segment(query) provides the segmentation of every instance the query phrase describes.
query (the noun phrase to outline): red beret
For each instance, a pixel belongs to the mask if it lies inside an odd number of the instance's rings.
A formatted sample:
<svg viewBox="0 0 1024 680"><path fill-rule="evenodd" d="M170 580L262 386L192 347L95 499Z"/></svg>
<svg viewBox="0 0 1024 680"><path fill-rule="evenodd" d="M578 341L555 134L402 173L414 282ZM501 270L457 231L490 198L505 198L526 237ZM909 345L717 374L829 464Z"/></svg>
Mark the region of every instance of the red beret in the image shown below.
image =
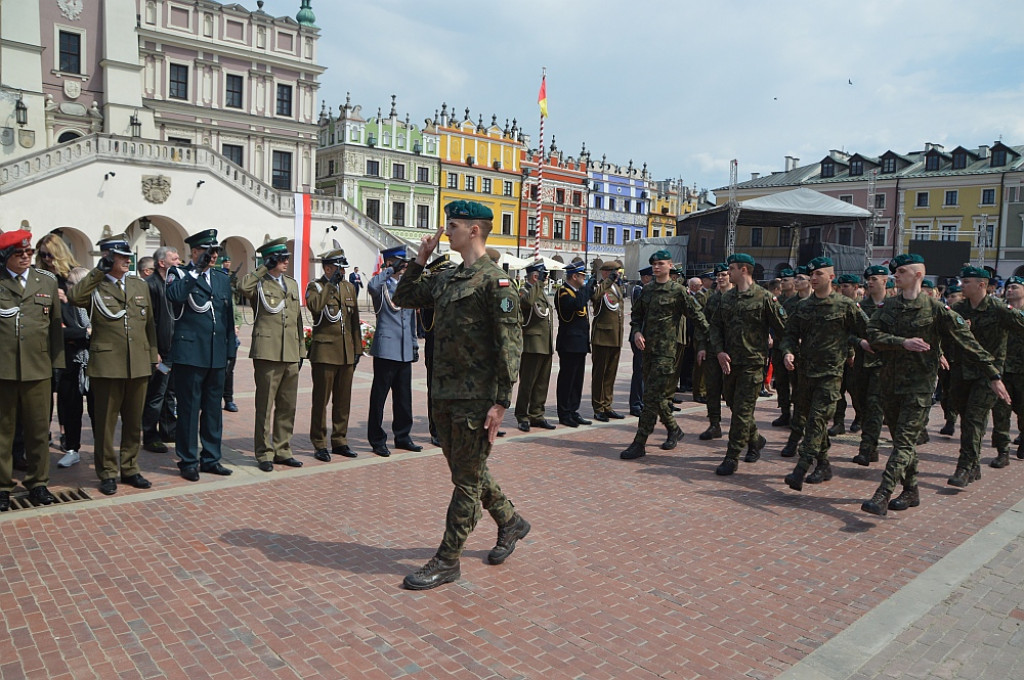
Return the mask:
<svg viewBox="0 0 1024 680"><path fill-rule="evenodd" d="M18 229L0 234L0 250L15 247L30 248L32 241L32 233L23 229Z"/></svg>

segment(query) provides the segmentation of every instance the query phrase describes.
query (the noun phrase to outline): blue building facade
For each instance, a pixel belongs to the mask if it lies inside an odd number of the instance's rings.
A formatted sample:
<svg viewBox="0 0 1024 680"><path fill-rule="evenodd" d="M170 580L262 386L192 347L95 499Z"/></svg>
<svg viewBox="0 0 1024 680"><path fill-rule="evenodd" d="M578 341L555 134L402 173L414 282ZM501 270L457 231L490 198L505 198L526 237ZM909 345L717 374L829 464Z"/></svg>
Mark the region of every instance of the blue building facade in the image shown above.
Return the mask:
<svg viewBox="0 0 1024 680"><path fill-rule="evenodd" d="M590 255L620 257L624 254L624 243L647 237L647 232L651 201L650 177L645 163L641 168L636 168L631 160L626 167L607 162L604 156L601 161L591 163L588 172L590 183L588 214L588 242Z"/></svg>

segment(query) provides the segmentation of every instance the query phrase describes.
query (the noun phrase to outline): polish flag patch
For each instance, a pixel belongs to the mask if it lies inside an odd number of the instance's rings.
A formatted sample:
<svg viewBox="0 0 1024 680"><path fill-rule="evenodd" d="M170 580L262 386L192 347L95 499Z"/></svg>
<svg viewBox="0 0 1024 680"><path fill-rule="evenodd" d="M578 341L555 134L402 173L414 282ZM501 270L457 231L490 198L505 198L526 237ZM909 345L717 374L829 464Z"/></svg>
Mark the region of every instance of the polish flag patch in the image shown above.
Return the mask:
<svg viewBox="0 0 1024 680"><path fill-rule="evenodd" d="M506 278L502 278L498 279L498 286L504 288L504 287L508 287L512 284L510 284L510 280Z"/></svg>

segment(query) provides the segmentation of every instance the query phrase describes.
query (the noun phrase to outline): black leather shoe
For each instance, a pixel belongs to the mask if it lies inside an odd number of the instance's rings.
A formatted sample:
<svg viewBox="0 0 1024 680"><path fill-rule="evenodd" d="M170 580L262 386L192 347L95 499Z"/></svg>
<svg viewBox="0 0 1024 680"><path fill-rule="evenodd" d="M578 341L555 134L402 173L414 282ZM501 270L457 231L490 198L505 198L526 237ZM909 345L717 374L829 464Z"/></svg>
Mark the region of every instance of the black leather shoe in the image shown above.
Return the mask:
<svg viewBox="0 0 1024 680"><path fill-rule="evenodd" d="M527 536L531 528L530 524L517 513L506 524L499 527L496 545L487 555L488 564L497 565L502 564L515 549L517 541Z"/></svg>
<svg viewBox="0 0 1024 680"><path fill-rule="evenodd" d="M355 458L359 455L351 449L348 445L340 445L332 448L332 454L342 456L348 458Z"/></svg>
<svg viewBox="0 0 1024 680"><path fill-rule="evenodd" d="M623 419L626 417L620 414L613 410L609 410L605 412L605 416L610 419Z"/></svg>
<svg viewBox="0 0 1024 680"><path fill-rule="evenodd" d="M642 409L632 408L629 411L630 416L639 417L642 415Z"/></svg>
<svg viewBox="0 0 1024 680"><path fill-rule="evenodd" d="M712 424L697 437L702 441L706 441L717 438L722 438L723 434L719 424Z"/></svg>
<svg viewBox="0 0 1024 680"><path fill-rule="evenodd" d="M456 580L461 577L460 563L458 559L449 562L435 555L429 562L412 574L406 576L403 582L403 587L410 590L424 590L431 589Z"/></svg>
<svg viewBox="0 0 1024 680"><path fill-rule="evenodd" d="M274 470L273 463L269 461L262 461L257 464L260 471L267 472L273 472Z"/></svg>
<svg viewBox="0 0 1024 680"><path fill-rule="evenodd" d="M955 429L955 421L947 421L944 425L939 431L939 434L946 436L953 436Z"/></svg>
<svg viewBox="0 0 1024 680"><path fill-rule="evenodd" d="M303 462L293 458L281 459L274 459L274 464L282 465L290 467L298 468L303 466Z"/></svg>
<svg viewBox="0 0 1024 680"><path fill-rule="evenodd" d="M225 467L218 462L211 465L201 466L200 471L204 473L225 476L230 476L233 472L232 470Z"/></svg>
<svg viewBox="0 0 1024 680"><path fill-rule="evenodd" d="M592 421L585 419L577 412L572 414L572 416L579 425L592 425Z"/></svg>
<svg viewBox="0 0 1024 680"><path fill-rule="evenodd" d="M423 447L416 444L411 440L397 441L395 443L395 449L406 450L416 452L422 451Z"/></svg>
<svg viewBox="0 0 1024 680"><path fill-rule="evenodd" d="M29 501L34 505L47 505L57 503L60 501L50 492L46 486L39 486L29 490L28 497Z"/></svg>
<svg viewBox="0 0 1024 680"><path fill-rule="evenodd" d="M1009 455L1008 451L1006 452L999 452L996 458L991 461L989 465L993 468L999 469L1005 467L1009 465Z"/></svg>
<svg viewBox="0 0 1024 680"><path fill-rule="evenodd" d="M155 453L167 453L169 449L167 445L161 441L154 441L143 445L143 448L147 451Z"/></svg>
<svg viewBox="0 0 1024 680"><path fill-rule="evenodd" d="M530 432L531 427L529 422L525 421L521 421L517 423L518 429L523 432Z"/></svg>
<svg viewBox="0 0 1024 680"><path fill-rule="evenodd" d="M433 446L440 447L441 443L439 439L436 435L431 435L430 437L430 441Z"/></svg>
<svg viewBox="0 0 1024 680"><path fill-rule="evenodd" d="M0 491L0 512L5 512L10 510L10 493L6 491Z"/></svg>
<svg viewBox="0 0 1024 680"><path fill-rule="evenodd" d="M194 482L199 480L199 472L195 467L190 467L180 470L180 476L185 480Z"/></svg>
<svg viewBox="0 0 1024 680"><path fill-rule="evenodd" d="M498 430L497 435L497 437L505 437L507 433L505 430ZM422 449L422 447L419 448Z"/></svg>
<svg viewBox="0 0 1024 680"><path fill-rule="evenodd" d="M99 488L100 492L105 495L114 495L117 491L117 481L113 478L109 478L101 481Z"/></svg>
<svg viewBox="0 0 1024 680"><path fill-rule="evenodd" d="M374 446L372 448L372 452L377 455L383 457L388 457L392 454L385 444Z"/></svg>
<svg viewBox="0 0 1024 680"><path fill-rule="evenodd" d="M331 456L327 449L323 448L324 449L317 449L313 456L316 460L324 462L330 462Z"/></svg>
<svg viewBox="0 0 1024 680"><path fill-rule="evenodd" d="M852 462L864 466L868 466L873 462L878 462L878 455L877 450L872 452L866 452L862 451L852 458Z"/></svg>
<svg viewBox="0 0 1024 680"><path fill-rule="evenodd" d="M899 496L888 502L888 509L896 511L903 511L909 508L920 506L920 500L919 491L917 486L909 487L905 486Z"/></svg>
<svg viewBox="0 0 1024 680"><path fill-rule="evenodd" d="M147 489L152 487L151 483L139 473L127 476L123 475L121 477L121 482L129 485L135 488L142 489Z"/></svg>
<svg viewBox="0 0 1024 680"><path fill-rule="evenodd" d="M674 430L669 432L666 441L659 446L663 450L670 450L674 449L684 436L684 432L678 426Z"/></svg>
<svg viewBox="0 0 1024 680"><path fill-rule="evenodd" d="M531 427L536 427L547 430L552 430L556 429L556 426L545 419L539 419L541 420L531 421L529 423Z"/></svg>
<svg viewBox="0 0 1024 680"><path fill-rule="evenodd" d="M681 410L681 408L677 406L673 405L671 408L672 412L680 412Z"/></svg>
<svg viewBox="0 0 1024 680"><path fill-rule="evenodd" d="M559 418L559 424L569 427L576 428L579 426L575 419L570 416L567 416L563 418Z"/></svg>
<svg viewBox="0 0 1024 680"><path fill-rule="evenodd" d="M858 433L862 430L861 425L858 420L854 420L851 425L849 429L850 433Z"/></svg>
<svg viewBox="0 0 1024 680"><path fill-rule="evenodd" d="M224 411L230 412L234 413L239 411L238 406L232 401L226 401L224 407Z"/></svg>
<svg viewBox="0 0 1024 680"><path fill-rule="evenodd" d="M594 417L593 415L594 420L601 422L609 422L609 417L603 412L595 412Z"/></svg>
<svg viewBox="0 0 1024 680"><path fill-rule="evenodd" d="M845 424L841 422L835 423L832 427L828 428L827 432L829 436L839 436L845 434L846 431Z"/></svg>

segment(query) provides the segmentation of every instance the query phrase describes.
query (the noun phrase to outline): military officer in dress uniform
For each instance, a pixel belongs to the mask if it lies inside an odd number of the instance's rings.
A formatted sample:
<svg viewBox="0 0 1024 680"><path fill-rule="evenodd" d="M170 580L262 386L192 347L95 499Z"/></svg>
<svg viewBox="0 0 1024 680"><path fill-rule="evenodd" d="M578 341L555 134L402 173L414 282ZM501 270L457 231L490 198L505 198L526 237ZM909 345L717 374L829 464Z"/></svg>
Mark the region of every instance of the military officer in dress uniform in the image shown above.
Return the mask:
<svg viewBox="0 0 1024 680"><path fill-rule="evenodd" d="M259 469L265 472L273 472L275 463L292 467L302 467L302 462L294 458L291 447L297 397L300 363L306 357L298 283L286 273L290 260L285 237L266 242L257 250L264 260L262 265L244 277L238 289L249 301L255 315L250 356L253 360L256 389L254 446Z"/></svg>
<svg viewBox="0 0 1024 680"><path fill-rule="evenodd" d="M559 319L556 343L560 366L556 384L556 398L559 423L569 427L592 424L589 420L583 419L578 412L581 403L586 354L590 352L589 331L589 318L587 304L590 297L590 291L586 282L586 265L581 261L568 264L564 267L565 280L555 295L555 309Z"/></svg>
<svg viewBox="0 0 1024 680"><path fill-rule="evenodd" d="M622 263L618 261L602 263L599 272L600 280L595 283L591 299L594 317L592 324L592 403L595 419L604 422L625 417L612 409L615 380L621 351L624 321L624 293L618 281Z"/></svg>
<svg viewBox="0 0 1024 680"><path fill-rule="evenodd" d="M132 252L125 234L98 241L102 256L97 266L69 291L67 296L70 304L90 310L92 331L87 371L94 400L95 420L95 468L100 481L100 492L110 496L117 492L118 474L123 482L139 489L149 488L152 484L141 475L137 460L141 443L142 417L149 380L159 360L155 320L148 286L143 279L129 275ZM114 435L119 415L121 419L120 456L114 449Z"/></svg>
<svg viewBox="0 0 1024 680"><path fill-rule="evenodd" d="M31 267L33 253L31 233L26 230L13 230L0 235L0 316L0 351L4 358L0 363L0 512L10 509L10 493L14 486L12 452L16 425L21 424L29 471L22 484L29 490L29 499L33 504L48 505L57 501L47 488L49 473L48 433L50 419L51 381L54 369L64 369L64 345L57 280L52 273Z"/></svg>
<svg viewBox="0 0 1024 680"><path fill-rule="evenodd" d="M306 305L313 318L312 341L310 351L313 385L310 424L310 439L315 449L314 458L326 462L331 460L331 453L352 458L358 455L349 447L347 439L353 373L362 353L362 344L356 287L346 279L344 268L349 264L342 250L336 249L322 255L323 276L309 283L305 292ZM328 401L332 401L331 452L327 446L326 409Z"/></svg>
<svg viewBox="0 0 1024 680"><path fill-rule="evenodd" d="M520 430L527 433L534 426L544 429L555 429L554 425L547 421L544 415L548 392L553 352L553 324L552 307L543 288L547 273L543 260L537 260L526 267L526 281L519 293L522 322L523 348L515 410L515 416Z"/></svg>
<svg viewBox="0 0 1024 680"><path fill-rule="evenodd" d="M171 357L173 364L172 376L177 403L178 419L175 434L175 447L180 475L188 481L198 481L200 471L220 475L229 475L233 472L221 464L223 420L220 404L224 388L226 365L237 353L232 291L229 272L216 266L220 251L216 228L198 232L185 240L190 248L190 262L184 266L171 268L167 273L166 294L175 318Z"/></svg>
<svg viewBox="0 0 1024 680"><path fill-rule="evenodd" d="M630 333L630 345L632 353L632 373L630 385L629 412L631 416L639 417L643 410L643 394L644 390L642 360L643 352L635 343L634 335ZM653 268L649 266L637 271L640 277L639 283L634 286L631 292L631 303L634 307L640 298L644 287L653 279Z"/></svg>

